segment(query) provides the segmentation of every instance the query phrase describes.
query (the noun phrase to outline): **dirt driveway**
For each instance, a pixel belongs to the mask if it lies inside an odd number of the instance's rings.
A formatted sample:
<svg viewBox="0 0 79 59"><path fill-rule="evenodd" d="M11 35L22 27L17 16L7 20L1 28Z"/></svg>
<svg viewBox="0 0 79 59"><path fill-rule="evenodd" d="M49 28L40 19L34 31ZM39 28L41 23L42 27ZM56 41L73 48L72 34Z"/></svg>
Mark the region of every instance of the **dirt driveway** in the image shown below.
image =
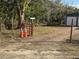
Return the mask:
<svg viewBox="0 0 79 59"><path fill-rule="evenodd" d="M24 39L15 39L14 41L14 39L10 41L9 42L9 43L0 44L0 59L78 59L79 57L79 44L73 43L67 43L66 40L69 36L69 33L70 29L68 28L61 28L59 32L46 35L43 35L39 37L34 37L26 39L22 40ZM79 31L75 31L75 27L74 29L74 34L79 33Z"/></svg>

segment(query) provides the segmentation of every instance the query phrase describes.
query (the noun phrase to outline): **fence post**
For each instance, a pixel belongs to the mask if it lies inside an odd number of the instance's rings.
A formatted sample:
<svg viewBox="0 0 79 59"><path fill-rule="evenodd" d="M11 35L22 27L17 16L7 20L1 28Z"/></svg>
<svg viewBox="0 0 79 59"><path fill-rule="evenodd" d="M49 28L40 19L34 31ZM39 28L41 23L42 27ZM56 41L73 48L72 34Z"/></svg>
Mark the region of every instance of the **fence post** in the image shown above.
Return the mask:
<svg viewBox="0 0 79 59"><path fill-rule="evenodd" d="M73 31L73 20L72 18L71 25L70 36L70 43L72 41L72 37Z"/></svg>
<svg viewBox="0 0 79 59"><path fill-rule="evenodd" d="M0 24L0 33L1 31L1 22Z"/></svg>
<svg viewBox="0 0 79 59"><path fill-rule="evenodd" d="M31 18L31 36L33 36L33 20Z"/></svg>
<svg viewBox="0 0 79 59"><path fill-rule="evenodd" d="M35 17L30 17L31 25L31 36L33 36L34 27L33 24L33 20L35 20Z"/></svg>

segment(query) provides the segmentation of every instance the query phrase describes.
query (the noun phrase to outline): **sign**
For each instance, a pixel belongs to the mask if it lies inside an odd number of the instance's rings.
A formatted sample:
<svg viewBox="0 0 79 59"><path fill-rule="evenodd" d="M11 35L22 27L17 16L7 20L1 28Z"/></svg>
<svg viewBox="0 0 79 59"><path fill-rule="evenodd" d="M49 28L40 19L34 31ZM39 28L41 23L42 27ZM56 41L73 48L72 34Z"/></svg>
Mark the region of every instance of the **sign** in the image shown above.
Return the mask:
<svg viewBox="0 0 79 59"><path fill-rule="evenodd" d="M30 19L34 20L36 18L34 17L30 17Z"/></svg>

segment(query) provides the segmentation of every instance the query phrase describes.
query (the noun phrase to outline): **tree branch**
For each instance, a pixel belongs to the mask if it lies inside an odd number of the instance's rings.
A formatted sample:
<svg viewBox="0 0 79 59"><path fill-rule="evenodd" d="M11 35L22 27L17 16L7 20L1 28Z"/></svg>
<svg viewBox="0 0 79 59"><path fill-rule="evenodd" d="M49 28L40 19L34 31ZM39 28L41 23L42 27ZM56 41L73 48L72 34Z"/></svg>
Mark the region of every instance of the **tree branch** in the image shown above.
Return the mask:
<svg viewBox="0 0 79 59"><path fill-rule="evenodd" d="M31 1L32 0L27 1L29 2L26 1L24 4L23 12L24 10L25 12L25 8L26 10L28 6Z"/></svg>

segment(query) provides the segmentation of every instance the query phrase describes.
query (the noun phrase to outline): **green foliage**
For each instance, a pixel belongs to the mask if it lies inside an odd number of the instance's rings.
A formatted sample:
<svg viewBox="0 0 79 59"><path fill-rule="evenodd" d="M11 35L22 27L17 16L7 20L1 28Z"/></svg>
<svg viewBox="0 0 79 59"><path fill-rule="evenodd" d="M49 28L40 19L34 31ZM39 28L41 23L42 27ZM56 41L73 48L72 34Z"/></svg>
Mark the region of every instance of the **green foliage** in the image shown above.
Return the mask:
<svg viewBox="0 0 79 59"><path fill-rule="evenodd" d="M0 18L3 20L7 20L7 23L11 23L10 22L12 18L17 20L18 18L19 20L19 13L17 3L16 1L19 1L21 7L19 8L24 9L25 16L26 20L30 17L35 17L37 18L33 21L36 23L41 24L42 23L46 25L57 25L61 24L59 25L63 24L64 20L64 16L67 14L75 12L78 12L79 10L79 9L68 6L65 6L59 2L62 0L56 0L54 1L52 0L52 2L48 0L30 0L32 1L28 0L0 0ZM31 1L30 2L30 3L27 2ZM1 19L0 22L2 22Z"/></svg>

